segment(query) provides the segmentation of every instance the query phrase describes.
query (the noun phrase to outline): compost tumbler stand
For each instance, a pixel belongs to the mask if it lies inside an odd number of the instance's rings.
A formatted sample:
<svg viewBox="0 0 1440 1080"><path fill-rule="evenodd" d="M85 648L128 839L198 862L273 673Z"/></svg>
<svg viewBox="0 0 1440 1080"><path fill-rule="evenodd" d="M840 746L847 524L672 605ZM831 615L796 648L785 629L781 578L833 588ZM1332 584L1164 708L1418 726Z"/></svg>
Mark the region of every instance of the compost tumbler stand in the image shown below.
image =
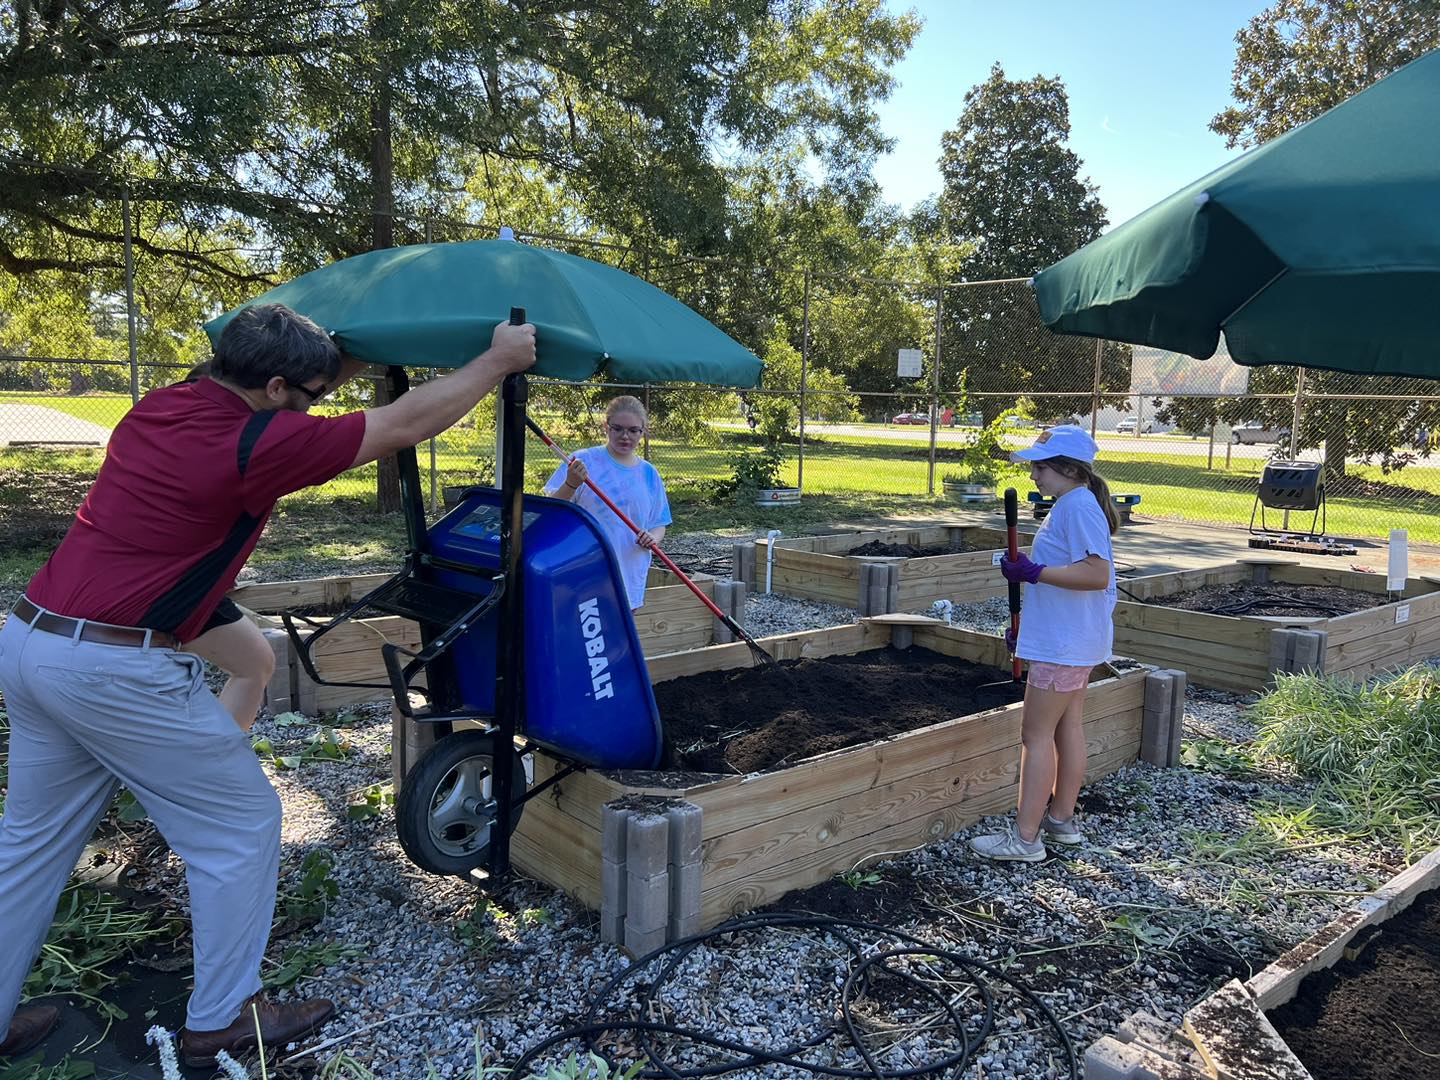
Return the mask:
<svg viewBox="0 0 1440 1080"><path fill-rule="evenodd" d="M513 747L524 713L523 669L524 649L523 576L521 569L526 406L528 401L528 379L519 373L506 376L502 384L500 428L502 439L499 475L502 497L499 538L503 591L498 614L495 727L497 748ZM424 557L429 552L424 501L415 447L397 451L401 500L406 526L410 561L418 581L429 581L432 576ZM515 754L496 751L492 763L493 799L497 806L487 849L487 873L496 881L510 870L510 836L515 807L513 803ZM455 705L457 697L450 656L430 671L429 690L433 700L443 706ZM409 390L408 377L402 367L390 366L386 378L392 400ZM421 621L422 647L429 644L435 633ZM451 733L446 723L441 736Z"/></svg>

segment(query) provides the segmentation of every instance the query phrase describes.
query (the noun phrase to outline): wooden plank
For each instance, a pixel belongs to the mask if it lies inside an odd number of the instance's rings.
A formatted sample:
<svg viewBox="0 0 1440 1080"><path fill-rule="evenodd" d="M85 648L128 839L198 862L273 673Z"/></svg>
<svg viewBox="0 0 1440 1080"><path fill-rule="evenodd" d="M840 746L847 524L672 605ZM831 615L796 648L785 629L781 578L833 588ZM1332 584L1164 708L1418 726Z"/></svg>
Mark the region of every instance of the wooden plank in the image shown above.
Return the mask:
<svg viewBox="0 0 1440 1080"><path fill-rule="evenodd" d="M772 814L746 828L712 833L710 806L704 806L707 827L704 848L705 883L708 889L748 874L756 863L775 864L803 861L823 849L896 822L931 818L950 806L985 797L1000 789L1013 791L1017 783L1020 756L1017 724L1003 746L964 760L899 777L889 783L865 787L819 805L807 806L786 814ZM1132 758L1139 752L1139 726L1129 716L1086 723L1087 759L1103 760L1112 753L1127 749Z"/></svg>
<svg viewBox="0 0 1440 1080"><path fill-rule="evenodd" d="M1399 625L1417 624L1440 616L1440 594L1421 596L1331 618L1321 628L1326 630L1330 644L1342 644L1353 639L1367 637L1378 632L1384 632L1397 625L1396 614L1400 606L1408 604L1409 614L1407 622Z"/></svg>
<svg viewBox="0 0 1440 1080"><path fill-rule="evenodd" d="M1144 599L1167 596L1208 586L1237 583L1251 579L1250 566L1232 562L1218 565L1122 579L1118 582L1129 593Z"/></svg>
<svg viewBox="0 0 1440 1080"><path fill-rule="evenodd" d="M701 924L707 928L737 913L777 900L792 889L807 887L853 867L870 856L906 851L949 836L988 815L1003 812L1014 805L1016 794L1014 785L960 805L953 804L932 816L892 823L873 832L839 841L805 858L782 866L755 866L749 875L706 889L703 895ZM1136 747L1118 749L1112 756L1092 762L1094 778L1106 775L1134 759Z"/></svg>
<svg viewBox="0 0 1440 1080"><path fill-rule="evenodd" d="M934 768L955 767L965 761L1002 748L1018 753L1022 705L1018 704L958 718L888 739L833 751L787 769L745 777L741 782L704 791L688 790L681 796L705 807L707 837L718 836L799 811L822 807L849 794L895 783ZM1138 747L1144 698L1144 674L1139 672L1099 684L1087 700L1086 712L1097 725L1128 723Z"/></svg>
<svg viewBox="0 0 1440 1080"><path fill-rule="evenodd" d="M286 581L244 584L226 594L238 604L253 611L264 613L275 613L295 608L347 604L389 580L393 574L381 574L336 576Z"/></svg>
<svg viewBox="0 0 1440 1080"><path fill-rule="evenodd" d="M389 641L410 649L420 645L420 631L416 623L398 616L383 616L371 619L352 620L341 625L319 640L312 651L312 661L321 677L334 681L367 682L385 684L387 680L380 647ZM316 685L315 690L315 708L322 712L365 701L389 697L388 689ZM302 669L297 677L306 678Z"/></svg>
<svg viewBox="0 0 1440 1080"><path fill-rule="evenodd" d="M1385 884L1373 894L1361 900L1354 909L1342 915L1251 978L1245 985L1262 1009L1269 1012L1292 999L1305 975L1334 965L1356 933L1367 926L1382 922L1406 909L1422 893L1440 886L1440 848L1437 848Z"/></svg>
<svg viewBox="0 0 1440 1080"><path fill-rule="evenodd" d="M634 621L640 638L642 651L647 656L699 648L714 643L714 616L687 586L671 584L647 589L644 605L634 613ZM714 578L696 582L702 592L714 599ZM673 574L665 575L673 582Z"/></svg>

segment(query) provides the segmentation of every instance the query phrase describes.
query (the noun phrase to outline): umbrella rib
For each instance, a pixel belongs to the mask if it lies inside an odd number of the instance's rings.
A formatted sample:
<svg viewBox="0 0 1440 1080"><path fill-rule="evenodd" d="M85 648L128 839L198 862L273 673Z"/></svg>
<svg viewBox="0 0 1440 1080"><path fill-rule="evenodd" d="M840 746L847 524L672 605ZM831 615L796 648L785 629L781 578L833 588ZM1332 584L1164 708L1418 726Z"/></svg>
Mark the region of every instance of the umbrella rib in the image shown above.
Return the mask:
<svg viewBox="0 0 1440 1080"><path fill-rule="evenodd" d="M1283 267L1229 314L1220 320L1219 327L1223 331L1231 320L1271 287L1277 280L1289 272L1289 267Z"/></svg>

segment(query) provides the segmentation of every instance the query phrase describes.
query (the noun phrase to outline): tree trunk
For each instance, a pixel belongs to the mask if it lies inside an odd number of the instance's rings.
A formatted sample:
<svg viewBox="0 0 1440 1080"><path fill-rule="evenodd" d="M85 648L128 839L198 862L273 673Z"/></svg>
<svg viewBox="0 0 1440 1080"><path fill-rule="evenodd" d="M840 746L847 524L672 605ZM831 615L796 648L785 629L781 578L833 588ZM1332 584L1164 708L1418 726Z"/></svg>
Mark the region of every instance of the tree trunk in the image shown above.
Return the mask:
<svg viewBox="0 0 1440 1080"><path fill-rule="evenodd" d="M387 70L382 66L377 72L372 101L371 127L372 239L372 249L377 250L394 246L393 150L391 140L391 92ZM381 458L377 463L377 509L382 513L396 513L402 509L398 459L392 455ZM388 383L382 380L376 383L376 404L381 407L391 401Z"/></svg>

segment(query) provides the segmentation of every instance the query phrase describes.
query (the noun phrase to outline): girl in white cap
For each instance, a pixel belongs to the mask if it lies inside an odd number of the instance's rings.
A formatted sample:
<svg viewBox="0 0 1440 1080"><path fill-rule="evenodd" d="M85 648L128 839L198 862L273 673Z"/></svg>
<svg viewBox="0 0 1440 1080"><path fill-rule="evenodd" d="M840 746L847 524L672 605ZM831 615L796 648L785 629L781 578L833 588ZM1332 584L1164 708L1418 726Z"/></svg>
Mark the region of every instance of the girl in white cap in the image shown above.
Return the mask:
<svg viewBox="0 0 1440 1080"><path fill-rule="evenodd" d="M1046 857L1045 839L1070 846L1083 842L1073 818L1077 796L1083 782L1087 754L1082 724L1084 700L1091 670L1111 655L1116 589L1111 539L1119 523L1106 483L1092 468L1098 448L1089 434L1076 425L1059 425L1041 434L1033 447L1013 453L1012 460L1031 462L1031 479L1041 494L1056 500L1032 543L1033 559L1022 552L1014 562L1004 558L1000 566L1007 581L1026 583L1019 640L1006 642L1029 665L1023 712L1019 797L1016 818L1007 831L971 839L971 848L986 858L1009 861L1039 861Z"/></svg>

